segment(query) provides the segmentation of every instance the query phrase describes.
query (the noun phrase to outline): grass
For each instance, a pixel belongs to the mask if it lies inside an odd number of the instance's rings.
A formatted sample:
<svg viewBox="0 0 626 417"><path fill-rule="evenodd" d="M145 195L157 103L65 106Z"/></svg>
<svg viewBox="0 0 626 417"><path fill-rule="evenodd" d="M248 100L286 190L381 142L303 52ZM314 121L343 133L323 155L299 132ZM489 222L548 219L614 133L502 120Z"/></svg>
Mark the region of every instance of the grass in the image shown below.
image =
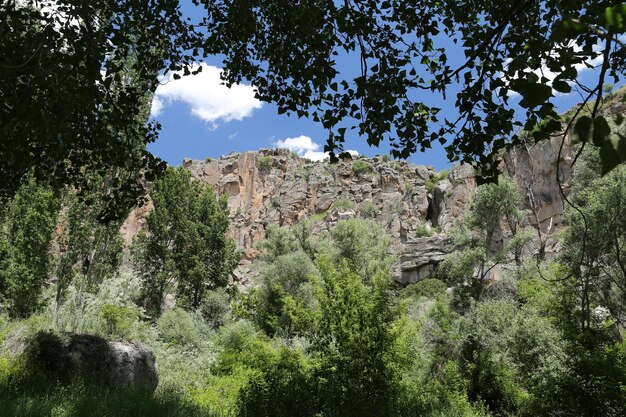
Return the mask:
<svg viewBox="0 0 626 417"><path fill-rule="evenodd" d="M353 171L358 175L361 174L365 174L373 172L373 167L370 163L360 160L355 160L352 166Z"/></svg>
<svg viewBox="0 0 626 417"><path fill-rule="evenodd" d="M309 220L313 223L319 222L324 220L326 217L328 213L327 211L323 211L321 212L315 213L308 217Z"/></svg>
<svg viewBox="0 0 626 417"><path fill-rule="evenodd" d="M341 198L337 200L331 205L332 210L333 209L344 210L354 210L356 207L355 203L345 198Z"/></svg>
<svg viewBox="0 0 626 417"><path fill-rule="evenodd" d="M434 176L427 179L425 183L426 189L428 193L432 193L436 187L439 182L444 179L448 178L449 174L449 170L444 170L439 173L435 174Z"/></svg>

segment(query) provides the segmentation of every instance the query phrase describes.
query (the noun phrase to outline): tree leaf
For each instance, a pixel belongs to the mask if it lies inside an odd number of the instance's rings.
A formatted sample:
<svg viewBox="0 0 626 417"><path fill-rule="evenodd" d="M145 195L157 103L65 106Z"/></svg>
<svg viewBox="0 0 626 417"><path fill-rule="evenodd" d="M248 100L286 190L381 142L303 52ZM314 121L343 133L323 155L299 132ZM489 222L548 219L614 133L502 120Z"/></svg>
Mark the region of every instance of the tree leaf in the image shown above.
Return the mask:
<svg viewBox="0 0 626 417"><path fill-rule="evenodd" d="M588 116L582 116L577 120L575 125L572 139L573 143L579 143L586 142L590 139L593 123L592 119Z"/></svg>

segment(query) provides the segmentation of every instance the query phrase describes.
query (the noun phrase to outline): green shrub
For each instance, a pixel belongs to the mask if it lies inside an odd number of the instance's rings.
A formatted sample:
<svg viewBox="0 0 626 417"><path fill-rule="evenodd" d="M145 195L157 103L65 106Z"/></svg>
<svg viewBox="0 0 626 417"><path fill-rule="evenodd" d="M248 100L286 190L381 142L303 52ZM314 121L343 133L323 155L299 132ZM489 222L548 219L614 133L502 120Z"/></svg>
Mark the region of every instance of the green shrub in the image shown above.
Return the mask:
<svg viewBox="0 0 626 417"><path fill-rule="evenodd" d="M448 178L449 174L449 170L442 170L442 171L427 179L425 183L426 189L428 193L432 193L436 187L439 182L444 179Z"/></svg>
<svg viewBox="0 0 626 417"><path fill-rule="evenodd" d="M447 288L445 283L439 279L431 278L424 279L412 284L409 284L402 292L402 297L409 297L434 299L445 293Z"/></svg>
<svg viewBox="0 0 626 417"><path fill-rule="evenodd" d="M424 224L418 227L415 232L417 238L418 237L426 237L433 236L436 232L431 228Z"/></svg>
<svg viewBox="0 0 626 417"><path fill-rule="evenodd" d="M167 342L176 345L186 345L195 344L199 339L199 331L191 315L191 314L180 308L175 308L165 312L159 319L157 323L161 338Z"/></svg>
<svg viewBox="0 0 626 417"><path fill-rule="evenodd" d="M324 220L328 214L328 212L327 211L323 211L321 212L315 213L311 215L310 215L308 219L313 223L319 222Z"/></svg>
<svg viewBox="0 0 626 417"><path fill-rule="evenodd" d="M119 338L125 338L129 336L134 323L136 322L139 317L139 310L136 308L119 306L114 304L104 304L100 309L100 317L103 322L104 330L106 337Z"/></svg>
<svg viewBox="0 0 626 417"><path fill-rule="evenodd" d="M372 218L376 217L377 209L375 205L370 201L368 200L361 204L360 211L362 217L367 218Z"/></svg>
<svg viewBox="0 0 626 417"><path fill-rule="evenodd" d="M224 325L228 318L228 314L230 310L230 303L228 295L224 289L220 288L221 289L207 291L200 308L201 313L206 322L212 327L216 328Z"/></svg>
<svg viewBox="0 0 626 417"><path fill-rule="evenodd" d="M357 175L362 174L360 173L365 174L373 172L373 166L369 163L365 161L359 160L355 160L357 161L354 161L352 166L353 170Z"/></svg>
<svg viewBox="0 0 626 417"><path fill-rule="evenodd" d="M332 209L335 209L345 211L350 210L354 210L356 206L355 203L345 198L340 198L334 202L331 206Z"/></svg>
<svg viewBox="0 0 626 417"><path fill-rule="evenodd" d="M259 159L259 170L263 172L267 172L271 170L275 163L274 158L271 156L264 156Z"/></svg>
<svg viewBox="0 0 626 417"><path fill-rule="evenodd" d="M388 162L390 160L390 156L387 154L383 155L382 158L383 162Z"/></svg>

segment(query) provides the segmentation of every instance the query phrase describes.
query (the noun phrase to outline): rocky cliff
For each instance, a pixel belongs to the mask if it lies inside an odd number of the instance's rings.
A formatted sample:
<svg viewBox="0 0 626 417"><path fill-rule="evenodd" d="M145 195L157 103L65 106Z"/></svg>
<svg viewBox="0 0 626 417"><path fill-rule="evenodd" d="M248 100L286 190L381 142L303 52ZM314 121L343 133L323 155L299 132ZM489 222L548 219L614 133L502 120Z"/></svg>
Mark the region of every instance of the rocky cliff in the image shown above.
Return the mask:
<svg viewBox="0 0 626 417"><path fill-rule="evenodd" d="M234 275L234 280L247 281L250 264L259 256L254 244L265 238L265 229L272 224L288 227L307 218L315 221L314 231L329 230L338 220L356 217L371 218L381 225L392 238L392 251L400 258L394 269L395 279L401 283L413 282L433 274L436 265L451 248L446 233L469 207L476 183L473 169L468 165L455 166L447 174L437 173L433 167L416 165L403 161L389 160L383 157L357 158L333 164L306 160L286 150L266 149L255 152L233 153L216 160L184 160L183 165L197 179L209 184L228 198L231 220L230 234L243 253L241 265ZM520 183L528 208L532 203L537 216L528 217L531 224L540 224L546 236L559 226L563 205L555 179L556 157L560 143L556 138L552 141L522 149L504 159L505 166ZM567 188L570 174L567 164L561 163L559 168ZM563 157L570 154L568 144Z"/></svg>

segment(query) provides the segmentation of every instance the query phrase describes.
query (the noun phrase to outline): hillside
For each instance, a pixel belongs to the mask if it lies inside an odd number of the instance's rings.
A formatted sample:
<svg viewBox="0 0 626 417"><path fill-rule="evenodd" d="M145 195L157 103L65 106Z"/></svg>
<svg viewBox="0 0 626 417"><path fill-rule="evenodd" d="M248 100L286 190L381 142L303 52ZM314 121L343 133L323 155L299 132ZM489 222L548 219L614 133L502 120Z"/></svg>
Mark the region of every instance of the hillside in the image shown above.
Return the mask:
<svg viewBox="0 0 626 417"><path fill-rule="evenodd" d="M249 285L256 272L250 265L260 256L255 246L265 238L267 226L291 227L298 222L310 221L314 235L331 229L338 221L357 217L371 219L380 225L391 238L391 251L398 259L393 268L394 279L403 285L436 275L436 266L451 249L448 234L469 208L476 183L473 170L469 165L455 166L448 171L437 173L432 166L415 165L408 162L379 156L372 158L361 157L332 164L326 161L312 162L284 149L265 149L256 152L232 153L219 159L195 160L185 159L182 165L194 178L210 185L220 194L227 196L231 223L228 231L242 253L240 265L232 276L234 282ZM556 181L557 159L561 136L507 153L503 159L503 168L518 182L524 207L528 210L527 223L540 228L549 252L554 250L550 235L561 227L564 203ZM121 228L128 245L141 226L148 206L135 209ZM569 193L571 174L569 164L572 158L570 140L568 134L559 166L564 192ZM537 239L534 250L541 246Z"/></svg>

